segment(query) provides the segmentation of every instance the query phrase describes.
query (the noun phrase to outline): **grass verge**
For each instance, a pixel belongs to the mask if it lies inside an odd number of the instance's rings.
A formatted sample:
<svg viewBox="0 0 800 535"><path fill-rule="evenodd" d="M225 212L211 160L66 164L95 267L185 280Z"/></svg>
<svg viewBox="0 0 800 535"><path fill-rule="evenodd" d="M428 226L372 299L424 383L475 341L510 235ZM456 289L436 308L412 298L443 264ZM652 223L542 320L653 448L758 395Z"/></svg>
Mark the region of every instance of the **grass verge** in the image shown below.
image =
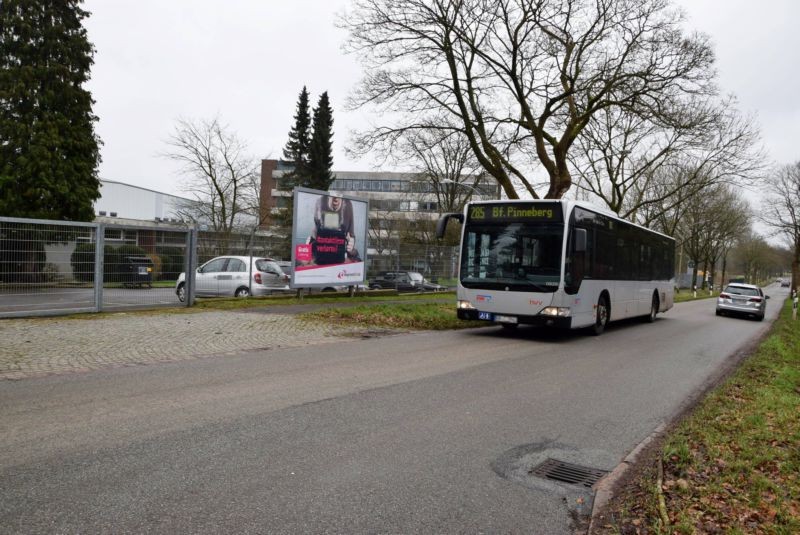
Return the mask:
<svg viewBox="0 0 800 535"><path fill-rule="evenodd" d="M696 298L691 291L684 290L682 292L674 294L674 302L677 303L698 300L714 298L718 297L720 291L715 291L711 294L706 290L698 290Z"/></svg>
<svg viewBox="0 0 800 535"><path fill-rule="evenodd" d="M769 335L731 378L713 392L664 439L662 448L615 499L604 514L596 533L768 533L781 534L800 533L800 321L791 320L791 308L788 300ZM663 467L663 483L657 486L657 467L660 462Z"/></svg>
<svg viewBox="0 0 800 535"><path fill-rule="evenodd" d="M343 304L349 306L364 303L377 303L382 301L403 302L425 301L430 307L430 302L440 300L452 309L455 302L455 292L443 292L415 294L398 294L392 290L385 290L358 293L352 298L344 293L326 293L314 294L298 299L292 295L240 298L198 298L193 307L177 306L162 306L146 308L131 307L125 310L106 311L99 313L82 313L25 319L44 322L56 320L91 320L122 315L135 315L188 314L214 310L234 310L275 306L323 304Z"/></svg>
<svg viewBox="0 0 800 535"><path fill-rule="evenodd" d="M458 329L485 325L487 323L462 321L457 318L454 303L400 303L367 305L305 313L299 317L307 320L333 322L370 327L382 327L419 330L439 330Z"/></svg>
<svg viewBox="0 0 800 535"><path fill-rule="evenodd" d="M293 295L241 298L223 298L197 299L193 308L202 309L226 310L244 308L309 304L341 304L366 303L384 300L403 301L435 300L441 299L455 306L454 292L445 292L414 294L398 294L392 290L361 292L352 297L344 293L323 293L306 296L300 300Z"/></svg>

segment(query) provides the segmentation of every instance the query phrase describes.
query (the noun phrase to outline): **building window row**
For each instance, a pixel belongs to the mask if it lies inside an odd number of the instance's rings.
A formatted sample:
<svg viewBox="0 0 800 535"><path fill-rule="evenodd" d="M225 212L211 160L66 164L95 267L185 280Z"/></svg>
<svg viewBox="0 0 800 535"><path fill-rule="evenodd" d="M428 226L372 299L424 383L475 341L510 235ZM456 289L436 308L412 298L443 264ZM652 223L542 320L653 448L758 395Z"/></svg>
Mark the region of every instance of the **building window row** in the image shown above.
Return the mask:
<svg viewBox="0 0 800 535"><path fill-rule="evenodd" d="M344 192L361 191L395 193L425 193L430 194L437 193L437 185L431 182L417 181L391 180L347 179L336 178L329 188L333 191ZM461 186L474 189L482 196L496 198L499 193L497 185L483 184L474 187L468 183ZM438 185L438 191L446 190L451 184ZM280 190L280 179L276 179L276 188ZM451 187L459 188L458 184Z"/></svg>
<svg viewBox="0 0 800 535"><path fill-rule="evenodd" d="M364 191L387 192L407 192L411 191L411 182L397 180L337 179L333 181L330 189L337 191Z"/></svg>
<svg viewBox="0 0 800 535"><path fill-rule="evenodd" d="M336 178L329 189L337 191L363 191L386 192L426 193L433 194L450 186L446 184L437 186L435 183L422 181L384 180L350 179ZM493 197L497 196L497 186L482 184L474 188L482 195ZM465 183L464 187L468 186L473 187Z"/></svg>
<svg viewBox="0 0 800 535"><path fill-rule="evenodd" d="M434 201L413 201L390 199L373 199L369 201L369 206L371 210L391 212L408 212L412 211L437 212L439 207L438 203ZM291 197L280 196L275 198L275 204L277 208L288 208L291 201Z"/></svg>
<svg viewBox="0 0 800 535"><path fill-rule="evenodd" d="M438 209L438 203L434 201L409 201L389 199L374 199L369 202L370 209L390 212L393 211L405 212L410 211L423 211L436 212Z"/></svg>

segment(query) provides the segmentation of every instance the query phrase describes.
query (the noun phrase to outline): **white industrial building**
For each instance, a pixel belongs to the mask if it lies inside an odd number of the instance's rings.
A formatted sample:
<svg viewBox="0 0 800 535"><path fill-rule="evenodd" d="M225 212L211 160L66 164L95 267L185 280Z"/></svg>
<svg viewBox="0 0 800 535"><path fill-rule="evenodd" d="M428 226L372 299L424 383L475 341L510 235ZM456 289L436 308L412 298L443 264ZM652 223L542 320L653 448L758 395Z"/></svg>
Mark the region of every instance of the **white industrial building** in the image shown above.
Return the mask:
<svg viewBox="0 0 800 535"><path fill-rule="evenodd" d="M159 221L180 221L180 211L194 202L190 199L164 193L141 187L110 180L100 179L100 196L94 204L95 216L154 222Z"/></svg>

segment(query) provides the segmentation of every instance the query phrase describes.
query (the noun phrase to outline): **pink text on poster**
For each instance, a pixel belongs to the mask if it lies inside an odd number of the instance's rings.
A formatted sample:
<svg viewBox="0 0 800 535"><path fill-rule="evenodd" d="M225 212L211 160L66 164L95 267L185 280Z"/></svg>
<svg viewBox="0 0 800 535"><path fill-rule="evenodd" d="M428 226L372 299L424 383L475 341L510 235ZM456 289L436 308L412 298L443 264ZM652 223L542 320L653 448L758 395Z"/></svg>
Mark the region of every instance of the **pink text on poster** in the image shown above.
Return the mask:
<svg viewBox="0 0 800 535"><path fill-rule="evenodd" d="M297 261L304 262L312 262L312 244L300 244L296 245L295 252L295 257Z"/></svg>

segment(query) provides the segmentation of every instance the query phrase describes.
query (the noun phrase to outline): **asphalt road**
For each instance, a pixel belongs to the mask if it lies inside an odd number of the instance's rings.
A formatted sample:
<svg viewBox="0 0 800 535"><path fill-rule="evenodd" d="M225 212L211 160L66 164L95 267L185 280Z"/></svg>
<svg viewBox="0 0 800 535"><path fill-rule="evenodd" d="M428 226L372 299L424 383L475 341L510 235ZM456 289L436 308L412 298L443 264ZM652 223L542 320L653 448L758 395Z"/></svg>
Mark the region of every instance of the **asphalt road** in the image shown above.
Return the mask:
<svg viewBox="0 0 800 535"><path fill-rule="evenodd" d="M651 325L633 321L614 325L601 337L521 329L511 337L493 328L457 332L405 334L317 346L29 380L0 384L0 531L15 533L63 532L432 533L570 533L590 509L592 494L589 490L532 477L528 470L548 457L609 471L660 424L669 420L736 359L735 355L766 331L787 292L774 287L765 322L715 316L711 299L678 305Z"/></svg>

